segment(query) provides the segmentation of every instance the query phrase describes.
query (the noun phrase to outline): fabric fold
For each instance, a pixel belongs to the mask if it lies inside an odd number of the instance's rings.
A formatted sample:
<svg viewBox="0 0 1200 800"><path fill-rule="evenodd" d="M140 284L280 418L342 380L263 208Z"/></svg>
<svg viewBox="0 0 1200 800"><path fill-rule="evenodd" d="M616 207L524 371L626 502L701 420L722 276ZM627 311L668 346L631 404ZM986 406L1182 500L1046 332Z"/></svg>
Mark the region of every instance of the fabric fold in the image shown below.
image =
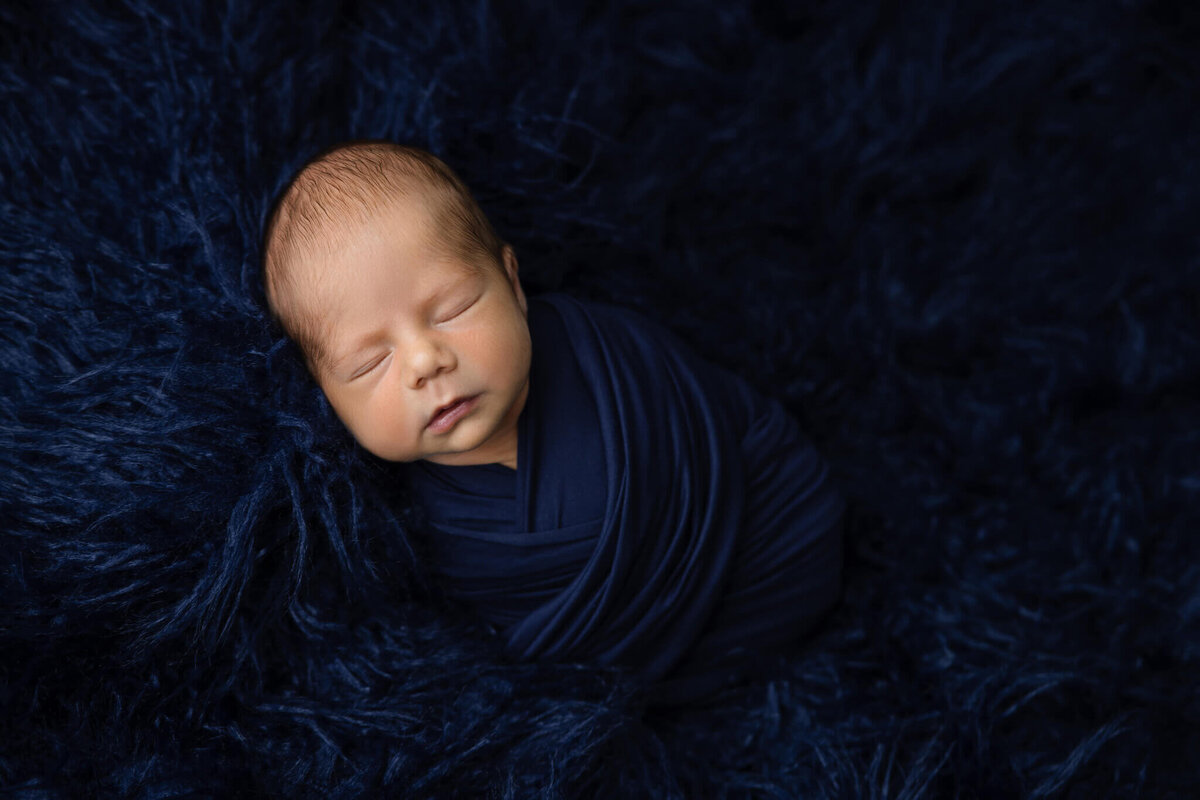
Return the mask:
<svg viewBox="0 0 1200 800"><path fill-rule="evenodd" d="M843 504L814 448L779 404L755 393L745 381L702 360L669 332L632 311L545 294L530 301L529 318L533 347L529 398L521 419L517 471L498 465L446 467L418 461L410 471L412 483L430 518L435 568L459 596L500 631L513 658L584 661L625 666L657 686L653 699L662 703L688 702L737 677L737 654L794 641L836 602L841 562L840 521Z"/></svg>

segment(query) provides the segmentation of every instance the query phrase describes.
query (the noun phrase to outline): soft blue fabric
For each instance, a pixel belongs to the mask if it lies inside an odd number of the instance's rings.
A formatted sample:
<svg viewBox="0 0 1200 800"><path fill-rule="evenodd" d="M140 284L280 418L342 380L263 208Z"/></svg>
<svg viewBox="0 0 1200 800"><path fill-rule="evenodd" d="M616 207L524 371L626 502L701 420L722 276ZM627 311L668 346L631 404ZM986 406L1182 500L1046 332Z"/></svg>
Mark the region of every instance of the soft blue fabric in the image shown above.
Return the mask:
<svg viewBox="0 0 1200 800"><path fill-rule="evenodd" d="M1193 798L1200 781L1200 335L1200 4L1163 1L881 2L445 0L441 2L132 0L0 2L0 798L496 798L502 800L813 798ZM430 592L416 519L397 472L356 447L268 315L260 286L261 230L271 200L304 160L329 143L378 136L430 148L459 171L518 255L525 285L639 307L794 412L849 500L844 599L778 676L749 682L702 710L650 716L628 682L604 669L502 660L497 641Z"/></svg>
<svg viewBox="0 0 1200 800"><path fill-rule="evenodd" d="M827 468L784 408L754 392L745 381L698 358L680 340L633 312L555 294L531 300L529 317L534 349L529 402L521 417L517 471L500 465L450 467L421 462L409 472L431 520L435 566L455 592L505 636L509 654L520 659L582 660L628 667L655 686L649 697L656 704L692 703L737 678L753 652L775 649L796 641L834 605L840 585L842 497L829 480Z"/></svg>

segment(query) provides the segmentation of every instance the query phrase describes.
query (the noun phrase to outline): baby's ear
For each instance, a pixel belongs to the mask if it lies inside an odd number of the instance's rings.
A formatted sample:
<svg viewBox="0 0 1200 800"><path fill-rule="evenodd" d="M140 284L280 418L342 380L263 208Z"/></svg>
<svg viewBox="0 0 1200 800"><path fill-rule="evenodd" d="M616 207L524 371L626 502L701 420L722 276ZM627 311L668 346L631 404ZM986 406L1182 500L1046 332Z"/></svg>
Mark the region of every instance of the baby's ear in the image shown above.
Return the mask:
<svg viewBox="0 0 1200 800"><path fill-rule="evenodd" d="M513 248L508 244L503 245L501 261L505 274L523 313L527 313L527 305L525 296L518 277L518 262Z"/></svg>

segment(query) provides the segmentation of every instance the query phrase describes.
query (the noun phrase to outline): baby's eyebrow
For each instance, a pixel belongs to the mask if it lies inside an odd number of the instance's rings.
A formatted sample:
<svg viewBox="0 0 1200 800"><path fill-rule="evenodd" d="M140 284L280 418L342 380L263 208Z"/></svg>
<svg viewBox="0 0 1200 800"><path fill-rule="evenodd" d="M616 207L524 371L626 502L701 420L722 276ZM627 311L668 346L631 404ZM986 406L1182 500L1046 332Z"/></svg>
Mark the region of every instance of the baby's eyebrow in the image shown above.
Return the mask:
<svg viewBox="0 0 1200 800"><path fill-rule="evenodd" d="M356 361L359 357L379 340L379 335L367 337L351 350L347 351L344 355L333 357L330 362L330 371L335 374L339 373L350 364Z"/></svg>
<svg viewBox="0 0 1200 800"><path fill-rule="evenodd" d="M379 328L370 331L354 340L340 356L335 349L330 353L331 357L329 361L331 373L339 371L362 356L365 352L381 343L386 335L385 329Z"/></svg>
<svg viewBox="0 0 1200 800"><path fill-rule="evenodd" d="M439 300L459 289L468 283L473 283L478 276L474 271L464 271L454 277L447 280L433 290L429 295L426 302L430 305L434 304Z"/></svg>

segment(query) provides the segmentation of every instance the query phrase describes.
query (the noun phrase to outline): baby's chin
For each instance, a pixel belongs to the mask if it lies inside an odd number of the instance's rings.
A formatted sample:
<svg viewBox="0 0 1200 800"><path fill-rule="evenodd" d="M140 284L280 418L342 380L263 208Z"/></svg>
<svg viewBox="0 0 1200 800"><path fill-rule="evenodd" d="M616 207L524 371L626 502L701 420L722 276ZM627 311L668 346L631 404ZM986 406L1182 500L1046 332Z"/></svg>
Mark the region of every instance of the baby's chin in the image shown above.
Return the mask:
<svg viewBox="0 0 1200 800"><path fill-rule="evenodd" d="M464 437L465 441L451 443L443 449L420 456L417 460L425 460L434 463L447 466L472 466L493 463L497 463L500 459L500 455L487 447L489 437L480 435L468 438Z"/></svg>
<svg viewBox="0 0 1200 800"><path fill-rule="evenodd" d="M428 450L410 445L399 445L393 442L367 442L356 435L355 439L361 448L375 457L385 461L396 463L409 463L428 459Z"/></svg>

